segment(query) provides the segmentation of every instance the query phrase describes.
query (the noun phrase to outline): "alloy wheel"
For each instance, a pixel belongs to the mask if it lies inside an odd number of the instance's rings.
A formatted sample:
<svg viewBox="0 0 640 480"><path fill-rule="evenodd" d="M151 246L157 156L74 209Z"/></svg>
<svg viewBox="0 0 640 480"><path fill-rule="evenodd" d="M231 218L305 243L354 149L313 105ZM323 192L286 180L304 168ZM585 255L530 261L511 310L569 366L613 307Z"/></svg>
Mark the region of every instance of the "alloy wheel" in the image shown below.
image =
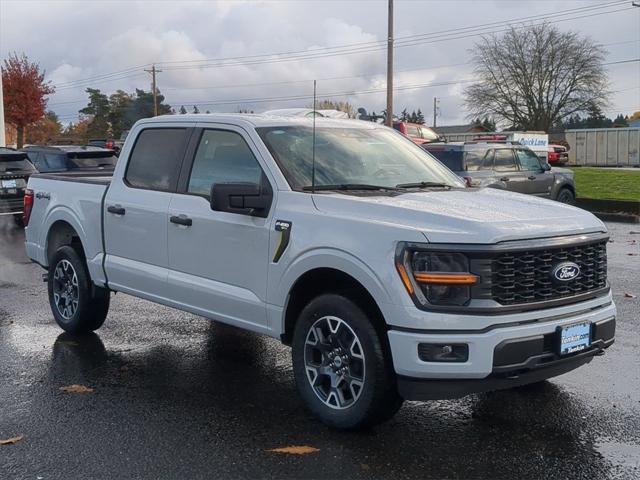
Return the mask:
<svg viewBox="0 0 640 480"><path fill-rule="evenodd" d="M305 371L309 382L315 394L324 404L333 409L342 410L350 407L356 403L362 392L365 380L365 356L360 340L352 328L343 320L334 316L324 316L314 322L307 332L304 354Z"/></svg>
<svg viewBox="0 0 640 480"><path fill-rule="evenodd" d="M79 291L77 274L71 263L67 259L63 259L58 262L54 271L53 286L53 292L54 302L59 314L66 320L70 320L74 315L78 308L79 298Z"/></svg>

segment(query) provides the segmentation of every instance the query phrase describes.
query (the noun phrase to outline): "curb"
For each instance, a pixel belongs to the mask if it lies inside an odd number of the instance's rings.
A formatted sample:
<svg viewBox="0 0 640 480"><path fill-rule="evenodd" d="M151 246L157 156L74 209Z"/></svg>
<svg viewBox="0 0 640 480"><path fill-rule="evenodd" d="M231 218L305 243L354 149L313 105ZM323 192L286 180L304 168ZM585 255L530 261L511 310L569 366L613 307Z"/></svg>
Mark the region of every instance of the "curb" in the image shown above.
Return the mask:
<svg viewBox="0 0 640 480"><path fill-rule="evenodd" d="M600 212L590 212L600 219L604 221L618 222L636 224L640 224L640 216L632 214L626 213Z"/></svg>
<svg viewBox="0 0 640 480"><path fill-rule="evenodd" d="M640 213L640 201L628 200L608 200L584 198L578 197L575 202L575 206L579 207L592 212L622 213L626 213L638 216Z"/></svg>

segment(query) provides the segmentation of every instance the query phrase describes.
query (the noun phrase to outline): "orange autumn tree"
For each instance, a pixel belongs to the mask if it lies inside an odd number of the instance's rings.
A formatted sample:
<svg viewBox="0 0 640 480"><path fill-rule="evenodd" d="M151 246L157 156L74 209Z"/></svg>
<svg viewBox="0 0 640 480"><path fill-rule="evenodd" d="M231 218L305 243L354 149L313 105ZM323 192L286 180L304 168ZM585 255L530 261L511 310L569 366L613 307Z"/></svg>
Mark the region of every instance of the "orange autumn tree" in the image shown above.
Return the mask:
<svg viewBox="0 0 640 480"><path fill-rule="evenodd" d="M26 55L14 53L4 60L2 75L5 117L6 121L16 127L17 133L17 147L22 148L24 141L25 128L43 118L47 102L47 95L54 93L54 89L49 82L44 82L44 72L40 73L39 64L30 62Z"/></svg>

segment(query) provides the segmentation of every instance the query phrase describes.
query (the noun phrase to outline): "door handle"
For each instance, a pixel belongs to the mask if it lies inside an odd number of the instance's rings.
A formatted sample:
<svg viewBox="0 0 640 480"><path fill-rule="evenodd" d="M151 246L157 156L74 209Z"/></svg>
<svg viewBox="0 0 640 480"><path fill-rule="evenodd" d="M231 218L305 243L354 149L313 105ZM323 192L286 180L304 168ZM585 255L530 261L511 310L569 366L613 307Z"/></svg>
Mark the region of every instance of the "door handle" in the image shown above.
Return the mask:
<svg viewBox="0 0 640 480"><path fill-rule="evenodd" d="M528 179L531 180L536 180L537 177L533 175L531 176L529 176Z"/></svg>
<svg viewBox="0 0 640 480"><path fill-rule="evenodd" d="M173 223L180 225L187 226L191 226L192 224L192 219L182 215L178 216L171 216L170 218L170 222Z"/></svg>
<svg viewBox="0 0 640 480"><path fill-rule="evenodd" d="M110 213L117 215L124 215L125 213L125 208L124 208L119 205L111 205L107 207L107 211Z"/></svg>
<svg viewBox="0 0 640 480"><path fill-rule="evenodd" d="M499 179L501 180L500 181L506 182L510 181L510 178L508 177L503 177Z"/></svg>

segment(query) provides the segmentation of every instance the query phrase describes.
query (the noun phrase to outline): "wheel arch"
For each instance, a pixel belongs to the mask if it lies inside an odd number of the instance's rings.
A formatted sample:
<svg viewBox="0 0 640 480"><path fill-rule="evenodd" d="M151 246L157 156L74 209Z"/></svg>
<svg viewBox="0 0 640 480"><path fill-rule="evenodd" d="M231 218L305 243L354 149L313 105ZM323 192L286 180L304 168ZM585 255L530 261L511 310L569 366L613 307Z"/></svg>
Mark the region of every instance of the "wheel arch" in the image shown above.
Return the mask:
<svg viewBox="0 0 640 480"><path fill-rule="evenodd" d="M65 219L57 219L51 224L47 231L47 235L45 244L45 248L47 264L50 264L55 251L62 246L68 245L74 247L82 258L86 260L86 257L82 241L80 235L74 226Z"/></svg>
<svg viewBox="0 0 640 480"><path fill-rule="evenodd" d="M374 295L357 278L341 269L330 266L323 266L309 269L302 273L290 287L284 309L281 339L284 344L290 344L297 319L303 308L314 298L325 293L335 293L344 295L358 305L368 316L385 344L388 342L386 332L388 328L384 315Z"/></svg>

